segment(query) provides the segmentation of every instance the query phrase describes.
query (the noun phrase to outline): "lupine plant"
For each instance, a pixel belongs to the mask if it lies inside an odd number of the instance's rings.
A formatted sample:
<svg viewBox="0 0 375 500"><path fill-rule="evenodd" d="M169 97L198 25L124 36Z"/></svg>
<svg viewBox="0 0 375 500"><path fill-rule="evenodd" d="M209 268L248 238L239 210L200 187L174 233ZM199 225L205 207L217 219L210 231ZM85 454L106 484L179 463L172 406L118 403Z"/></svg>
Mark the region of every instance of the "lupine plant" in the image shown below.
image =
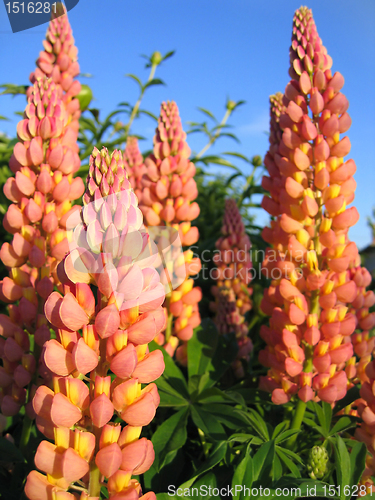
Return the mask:
<svg viewBox="0 0 375 500"><path fill-rule="evenodd" d="M236 335L239 349L238 357L233 368L237 376L244 376L241 360L248 361L252 348L252 343L248 335L248 323L245 318L245 314L251 309L251 290L249 286L251 279L250 239L246 233L243 221L235 200L227 199L225 206L225 211L222 229L222 235L215 244L218 251L214 256L213 260L216 267L213 277L217 284L212 287L212 293L215 297L215 302L211 302L211 308L215 313L215 323L219 332L224 335L233 331Z"/></svg>
<svg viewBox="0 0 375 500"><path fill-rule="evenodd" d="M230 129L233 111L246 103L227 99L222 121L200 106L205 121L182 124L175 101L158 102L150 111L143 108L143 98L148 88L165 83L155 76L157 68L174 53L146 56L149 73L145 80L129 73L140 89L134 104L124 101L101 121L99 109L91 107L91 89L78 83L77 52L65 9L60 4L50 23L35 69L30 76L31 86L3 84L4 93L26 94L27 104L14 141L0 136L0 171L4 194L0 201L4 233L0 256L5 269L0 284L0 298L4 304L0 318L0 497L9 500L166 500L170 498L302 498L311 496L345 500L375 492L375 371L374 350L375 302L370 273L364 268L356 245L347 234L359 218L354 203L356 164L347 157L350 151L348 101L341 91L345 78L332 70L333 62L319 36L310 9L299 7L293 19L289 77L285 92L270 96L270 144L263 165L259 154L250 159L238 151L215 152L221 138L237 139ZM152 151L145 153L136 120L142 114L157 122ZM207 141L199 152L189 150L187 134L201 133ZM255 212L262 208L272 217L267 227L258 227ZM215 164L232 170L230 175L212 173ZM253 196L264 195L261 205Z"/></svg>
<svg viewBox="0 0 375 500"><path fill-rule="evenodd" d="M190 224L199 214L199 205L194 201L198 194L194 177L196 169L193 163L189 161L190 149L185 140L186 136L183 130L177 106L173 101L162 104L155 137L153 154L145 159L146 172L142 178L142 194L140 207L144 215L147 226L163 226L170 227L178 232L181 243L185 248L197 242L199 236L197 228ZM174 262L174 254L169 262L174 266L165 272L166 278L171 273L186 279L174 290L167 295L166 302L167 324L165 334L159 337L159 341L172 355L178 345L178 340L187 341L193 336L193 329L200 324L200 318L198 304L201 298L201 292L199 288L193 287L194 281L189 277L197 274L200 269L200 259L194 258L192 250L187 250ZM184 357L183 346L180 352L180 360Z"/></svg>

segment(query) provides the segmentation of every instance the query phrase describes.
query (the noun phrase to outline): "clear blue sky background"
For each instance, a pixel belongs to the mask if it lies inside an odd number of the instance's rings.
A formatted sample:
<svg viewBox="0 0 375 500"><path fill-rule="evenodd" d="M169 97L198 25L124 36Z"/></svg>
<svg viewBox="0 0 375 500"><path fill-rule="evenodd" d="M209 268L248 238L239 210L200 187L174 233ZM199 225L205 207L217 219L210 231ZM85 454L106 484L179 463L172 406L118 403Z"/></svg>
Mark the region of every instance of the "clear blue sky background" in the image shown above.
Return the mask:
<svg viewBox="0 0 375 500"><path fill-rule="evenodd" d="M231 121L241 142L240 146L224 141L211 151L237 150L248 156L259 154L264 156L268 146L268 96L278 91L283 91L288 81L289 50L293 13L301 5L299 0L265 0L258 2L251 0L80 0L69 16L79 53L81 72L94 74L92 79L80 79L92 87L95 99L93 105L108 114L121 101L135 102L137 95L136 85L125 77L125 73L135 73L144 80L148 75L140 54L150 54L156 50L164 53L176 49L176 54L159 68L157 75L167 83L167 87L154 87L147 92L143 106L158 115L160 101L169 99L177 102L183 122L201 120L198 105L207 108L220 118L225 112L224 106L227 96L235 100L245 99L247 104L237 110ZM375 0L310 0L308 6L312 8L318 31L333 60L333 69L342 72L346 82L343 90L350 102L349 110L353 123L348 133L352 144L351 156L357 163L356 181L358 185L355 202L360 214L360 220L349 234L361 249L371 242L370 231L366 224L366 216L370 215L375 204L375 178L374 159L375 137ZM42 45L46 29L44 25L17 34L12 34L4 6L0 5L0 82L26 84ZM13 99L8 96L0 96L0 114L10 117L12 121L0 123L0 129L14 136L18 118L13 111L24 110L24 96ZM148 149L154 130L154 123L146 118L134 124L132 131L150 138L141 148ZM188 137L192 150L199 151L204 144L202 138L194 134ZM262 225L267 223L267 215L258 211L257 222Z"/></svg>

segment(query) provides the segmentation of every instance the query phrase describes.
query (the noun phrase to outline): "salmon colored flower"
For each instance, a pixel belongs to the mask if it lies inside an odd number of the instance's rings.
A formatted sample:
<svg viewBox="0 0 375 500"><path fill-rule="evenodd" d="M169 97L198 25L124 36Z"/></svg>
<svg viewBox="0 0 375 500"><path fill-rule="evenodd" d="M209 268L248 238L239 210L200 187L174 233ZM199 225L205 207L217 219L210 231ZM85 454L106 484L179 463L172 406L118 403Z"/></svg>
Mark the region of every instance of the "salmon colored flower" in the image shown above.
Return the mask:
<svg viewBox="0 0 375 500"><path fill-rule="evenodd" d="M68 18L65 6L61 3L57 3L54 10L52 9L52 17L47 30L46 38L43 42L44 50L40 52L39 56L36 62L37 68L30 75L30 82L33 84L39 79L45 76L52 79L56 86L61 89L61 97L65 105L66 111L69 117L68 121L69 133L74 136L73 143L77 140L79 125L78 121L81 113L78 99L75 97L81 92L81 85L79 81L74 78L80 74L80 68L77 59L78 50L75 45L71 27ZM32 87L28 89L27 95L30 95Z"/></svg>
<svg viewBox="0 0 375 500"><path fill-rule="evenodd" d="M83 195L84 185L80 178L74 178L74 173L79 169L80 161L68 127L69 117L61 97L61 89L44 76L35 82L30 91L24 116L17 127L19 141L15 146L10 166L15 175L7 180L4 186L4 193L11 202L3 222L5 229L13 235L12 241L1 246L0 257L10 274L0 283L0 298L9 305L9 316L0 315L0 331L5 340L0 349L3 364L1 368L0 387L1 412L5 415L15 415L28 400L27 410L30 417L34 416L31 404L39 361L38 351L50 337L48 322L41 312L46 300L58 282L55 272L58 263L69 249L65 225L66 219L73 210L72 201ZM39 375L47 376L46 366L40 366ZM30 338L33 338L34 354L30 350Z"/></svg>
<svg viewBox="0 0 375 500"><path fill-rule="evenodd" d="M353 202L356 184L353 178L356 168L354 161L345 158L351 150L348 136L341 136L350 128L351 120L347 112L349 102L341 91L345 80L340 73L331 71L332 61L318 35L311 11L303 6L294 15L292 42L290 53L290 80L283 95L279 94L271 97L271 123L270 148L264 161L270 175L263 178L263 186L271 195L263 197L262 206L273 218L271 225L263 230L263 237L270 245L263 263L263 272L272 279L271 285L265 292L261 309L271 317L269 326L262 327L261 335L268 346L258 356L262 364L269 368L268 375L261 380L261 388L272 392L272 401L277 404L286 403L295 394L304 402L316 398L332 403L343 398L347 392L348 380L346 367L353 355L353 334L357 327L367 330L374 325L374 315L364 311L356 315L352 304L359 303L358 287L354 269L358 264L358 248L348 237L348 231L358 220L358 211L349 205Z"/></svg>
<svg viewBox="0 0 375 500"><path fill-rule="evenodd" d="M216 243L216 252L213 259L215 265L213 277L217 284L211 289L216 300L210 304L211 310L215 312L215 323L220 333L224 334L232 332L236 334L239 349L237 359L234 363L233 367L237 376L243 376L243 370L241 359L248 360L252 349L252 343L248 335L248 324L245 319L245 315L251 308L251 297L252 290L248 287L252 277L250 271L252 266L250 254L251 243L246 233L244 224L236 203L233 199L227 199L225 205L225 210L221 236Z"/></svg>
<svg viewBox="0 0 375 500"><path fill-rule="evenodd" d="M145 173L147 173L147 169L144 163L142 154L139 149L138 143L138 139L135 137L129 136L127 140L126 147L124 154L124 158L125 166L128 176L131 185L138 199L139 199L140 201L143 187L142 182L142 178Z"/></svg>
<svg viewBox="0 0 375 500"><path fill-rule="evenodd" d="M45 342L43 360L53 375L53 389L42 385L37 388L33 402L37 427L47 438L54 440L54 444L44 441L38 447L34 463L41 473L34 471L28 475L25 491L30 500L49 499L52 492L66 492L78 481L88 498L98 498L104 484L111 499L139 498L151 499L156 497L152 492L142 497L140 483L131 476L145 473L151 466L155 457L151 441L140 437L143 426L148 425L154 417L160 399L154 382L164 371L164 359L160 350L149 352L148 344L165 326L165 315L161 306L164 300L164 289L153 263L158 257L143 225L142 214L138 207L138 202L127 177L121 152L115 151L111 156L105 148L100 151L95 148L91 156L82 209L73 213L66 223L71 231L70 251L56 270L62 285L63 295L55 291L47 298L44 314L56 329L56 339ZM113 422L114 415L118 423Z"/></svg>
<svg viewBox="0 0 375 500"><path fill-rule="evenodd" d="M154 153L144 160L146 171L142 179L142 195L140 201L140 208L143 213L147 227L158 226L164 226L178 232L179 240L184 247L190 246L197 242L199 235L196 227L191 226L191 222L199 215L199 205L194 201L198 194L194 178L195 172L195 165L189 161L190 149L185 140L187 135L183 130L177 106L173 101L162 104L154 141ZM157 342L163 345L172 356L178 344L172 337L176 337L183 342L189 340L193 333L193 329L200 324L200 318L198 304L201 299L201 289L193 286L193 280L188 278L200 272L201 264L199 258L194 258L192 250L186 250L183 256L178 253L179 247L177 243L171 245L171 233L167 230L158 237L158 246L162 248L166 239L170 247L170 256L162 276L162 281L167 285L171 280L171 276L175 275L182 278L179 286L174 289L166 298L165 306L168 318L166 332L158 337Z"/></svg>

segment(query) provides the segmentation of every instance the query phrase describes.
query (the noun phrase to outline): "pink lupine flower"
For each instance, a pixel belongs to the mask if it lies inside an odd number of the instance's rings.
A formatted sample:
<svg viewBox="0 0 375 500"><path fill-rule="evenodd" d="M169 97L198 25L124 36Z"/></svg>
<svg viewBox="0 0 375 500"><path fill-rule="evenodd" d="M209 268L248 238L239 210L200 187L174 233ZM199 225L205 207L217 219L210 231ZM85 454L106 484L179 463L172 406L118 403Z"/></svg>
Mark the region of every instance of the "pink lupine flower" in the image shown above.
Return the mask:
<svg viewBox="0 0 375 500"><path fill-rule="evenodd" d="M271 317L269 326L262 327L261 335L267 345L258 358L269 370L268 375L261 380L261 388L272 392L272 401L277 404L286 403L295 393L304 403L316 397L331 404L344 397L347 390L348 380L346 367L353 355L352 335L357 327L368 329L375 324L374 315L364 310L362 323L354 313L352 303L359 302L357 281L353 270L357 265L358 251L356 245L348 239L348 229L358 221L358 211L353 207L347 208L353 201L356 184L353 178L356 168L353 160L343 160L350 150L349 138L340 136L350 128L351 120L347 113L348 101L340 91L345 81L340 73L331 73L331 60L317 33L311 11L303 6L294 13L290 74L292 78L285 90L285 95L271 96L271 123L270 148L264 161L270 176L263 179L263 186L271 195L264 197L262 205L274 218L270 227L264 229L263 237L270 245L263 263L264 273L272 278L271 285L265 292L262 304L263 311Z"/></svg>
<svg viewBox="0 0 375 500"><path fill-rule="evenodd" d="M164 371L164 360L160 350L149 352L148 344L165 326L165 315L161 306L164 300L164 289L152 262L157 262L156 250L143 226L142 215L126 174L121 152L116 151L110 156L104 147L101 152L95 148L91 156L82 210L72 213L67 223L72 232L69 253L58 266L57 273L62 284L63 295L54 291L45 302L45 313L48 320L56 329L56 339L48 340L44 345L44 363L53 374L53 389L41 385L36 391L33 403L38 429L48 438L54 440L54 444L43 441L38 448L35 460L36 467L43 473L33 471L27 478L25 492L30 500L49 499L50 491L63 492L67 495L70 487L78 480L88 498L99 498L101 486L107 487L110 499L155 499L153 492L142 496L140 484L131 476L145 473L151 466L155 457L151 441L140 437L142 427L149 424L154 417L160 399L154 382ZM114 416L120 418L126 425L112 422Z"/></svg>
<svg viewBox="0 0 375 500"><path fill-rule="evenodd" d="M43 42L44 50L40 52L39 57L36 62L37 68L30 75L30 81L33 85L37 80L46 76L51 79L61 90L61 97L65 105L66 111L69 117L68 121L69 133L74 137L73 141L76 142L79 126L78 121L81 113L78 99L76 97L79 93L81 89L81 84L74 78L80 74L80 68L77 59L78 50L74 44L74 40L71 27L68 18L65 6L61 3L58 3L56 9L57 16L54 11L46 33L46 38ZM32 87L30 87L27 94L29 97Z"/></svg>
<svg viewBox="0 0 375 500"><path fill-rule="evenodd" d="M217 284L211 288L216 300L210 304L211 310L215 312L215 323L220 334L235 332L239 348L238 355L233 367L237 376L243 376L243 371L241 359L248 360L252 349L252 343L248 335L248 326L244 316L251 308L251 297L252 290L248 287L251 280L250 270L252 265L250 255L251 243L246 233L244 224L236 203L233 199L227 199L225 205L225 210L221 236L216 243L217 252L214 256L213 260L216 266L212 275Z"/></svg>
<svg viewBox="0 0 375 500"><path fill-rule="evenodd" d="M125 166L128 176L129 180L134 191L140 201L143 187L142 182L142 178L145 173L147 173L147 169L144 163L142 154L139 149L138 143L138 139L135 137L129 136L127 140L126 147L124 154L124 158Z"/></svg>
<svg viewBox="0 0 375 500"><path fill-rule="evenodd" d="M54 274L57 264L69 249L65 225L65 220L74 209L71 202L83 194L84 186L82 180L73 176L80 166L80 161L67 127L69 118L58 87L48 78L44 77L35 82L30 92L24 116L17 128L19 141L15 146L10 166L15 175L7 180L4 186L4 193L11 202L3 222L4 226L13 236L12 242L3 244L0 251L0 257L10 273L0 284L0 298L9 304L9 316L0 315L0 332L6 339L1 349L3 359L0 400L1 412L6 415L15 415L27 400L31 401L39 358L39 354L29 354L31 334L38 350L50 336L47 320L41 313L44 303L58 282ZM29 402L26 408L30 417L34 415ZM63 196L59 191L63 185ZM28 399L26 392L27 387L29 391ZM46 368L40 367L40 373Z"/></svg>
<svg viewBox="0 0 375 500"><path fill-rule="evenodd" d="M166 226L172 228L179 233L180 240L183 246L190 246L197 242L199 236L197 228L191 226L191 222L199 215L199 205L194 201L198 194L194 178L195 172L195 165L189 161L190 149L185 141L186 134L183 130L177 106L174 102L164 102L161 107L161 111L154 139L154 150L152 155L145 159L146 172L142 179L142 195L140 201L140 208L143 213L147 227L158 226ZM186 281L181 284L167 296L165 306L168 317L167 328L166 332L158 337L157 342L164 345L168 352L173 353L179 343L171 338L174 336L183 341L189 340L193 333L193 329L200 324L200 318L198 304L201 299L201 290L197 287L193 288L193 280L188 277L195 275L200 271L201 265L199 258L194 258L191 250L185 251L184 256L173 256L173 247L170 260L173 268L165 270L164 281L168 282L168 276L174 273L178 276L187 276Z"/></svg>

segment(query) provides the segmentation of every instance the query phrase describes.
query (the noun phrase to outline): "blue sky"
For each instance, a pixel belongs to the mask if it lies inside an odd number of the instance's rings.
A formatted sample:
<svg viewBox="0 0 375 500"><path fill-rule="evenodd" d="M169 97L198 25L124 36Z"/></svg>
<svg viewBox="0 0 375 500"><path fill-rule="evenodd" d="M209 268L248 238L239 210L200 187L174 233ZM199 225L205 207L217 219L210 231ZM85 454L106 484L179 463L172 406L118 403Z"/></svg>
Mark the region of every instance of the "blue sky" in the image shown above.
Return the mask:
<svg viewBox="0 0 375 500"><path fill-rule="evenodd" d="M230 122L241 141L240 145L224 140L212 152L236 150L248 156L257 154L264 156L268 146L268 96L278 91L283 91L288 81L289 50L293 12L301 5L299 0L265 0L258 2L251 0L80 0L69 16L79 53L79 60L82 73L92 73L94 78L80 80L92 87L95 99L93 104L105 114L112 111L120 101L136 102L137 94L136 84L124 77L125 73L135 73L144 80L148 76L141 54L150 54L157 50L163 53L176 49L176 54L159 68L156 76L168 83L166 87L153 87L146 95L143 106L157 115L161 101L169 99L177 102L183 122L201 120L198 106L210 109L219 119L223 115L226 98L246 100L246 104L237 110ZM346 82L343 90L350 102L349 112L353 122L348 134L352 144L351 156L357 163L357 187L355 203L360 213L360 220L349 234L361 249L370 243L371 236L365 220L375 205L375 171L374 167L375 107L375 2L371 0L330 0L310 0L308 6L312 8L319 34L333 59L333 69L342 72ZM26 84L30 73L33 69L45 35L46 24L13 35L4 8L0 6L0 82ZM0 96L0 115L8 116L12 121L0 123L0 129L14 136L18 118L13 112L24 108L24 97ZM146 118L134 124L131 131L151 138L141 147L148 150L154 129L153 121ZM204 144L202 138L194 134L188 137L192 150L199 151ZM267 215L257 211L259 225L267 223Z"/></svg>

